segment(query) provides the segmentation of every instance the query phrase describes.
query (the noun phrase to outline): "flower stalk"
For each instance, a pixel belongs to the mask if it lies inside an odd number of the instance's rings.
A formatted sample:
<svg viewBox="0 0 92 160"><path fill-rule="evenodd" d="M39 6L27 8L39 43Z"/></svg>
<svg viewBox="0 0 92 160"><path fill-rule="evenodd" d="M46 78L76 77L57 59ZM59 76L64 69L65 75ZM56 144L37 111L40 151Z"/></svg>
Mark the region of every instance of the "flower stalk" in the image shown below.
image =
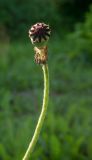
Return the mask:
<svg viewBox="0 0 92 160"><path fill-rule="evenodd" d="M43 99L42 110L37 124L33 137L30 143L23 159L24 160L28 160L30 156L30 155L32 152L38 139L41 129L43 124L47 109L48 102L49 92L49 76L48 65L46 64L47 65L42 65L42 67L44 78L44 92Z"/></svg>
<svg viewBox="0 0 92 160"><path fill-rule="evenodd" d="M35 57L34 55L35 61L36 63L41 65L42 66L44 81L44 86L43 99L42 108L38 121L36 128L34 132L34 134L31 141L25 154L22 160L29 160L31 154L34 148L39 137L40 132L45 118L48 104L49 94L49 71L47 61L48 56L47 52L47 48L46 44L49 38L51 30L50 31L49 25L47 25L44 23L38 23L34 25L33 25L29 31L29 36L33 45L35 45L34 49L35 53Z"/></svg>

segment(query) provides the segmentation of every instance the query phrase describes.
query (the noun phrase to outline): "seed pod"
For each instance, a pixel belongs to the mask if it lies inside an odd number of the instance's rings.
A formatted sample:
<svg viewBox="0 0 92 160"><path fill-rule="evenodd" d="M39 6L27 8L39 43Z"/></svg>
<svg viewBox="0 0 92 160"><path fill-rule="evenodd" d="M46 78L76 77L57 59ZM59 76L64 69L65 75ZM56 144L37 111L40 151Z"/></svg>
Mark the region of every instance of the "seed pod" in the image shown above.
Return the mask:
<svg viewBox="0 0 92 160"><path fill-rule="evenodd" d="M45 46L47 41L49 40L50 35L51 31L49 25L47 25L44 23L37 23L31 27L29 31L29 36L31 40L32 44L34 44L36 46Z"/></svg>

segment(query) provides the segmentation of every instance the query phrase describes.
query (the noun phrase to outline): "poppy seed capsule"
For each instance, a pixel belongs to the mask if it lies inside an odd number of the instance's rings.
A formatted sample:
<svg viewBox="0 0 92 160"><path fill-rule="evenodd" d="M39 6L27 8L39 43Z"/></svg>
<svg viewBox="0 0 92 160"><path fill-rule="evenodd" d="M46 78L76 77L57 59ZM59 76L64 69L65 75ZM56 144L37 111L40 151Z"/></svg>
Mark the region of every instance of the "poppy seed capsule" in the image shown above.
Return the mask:
<svg viewBox="0 0 92 160"><path fill-rule="evenodd" d="M37 24L33 25L29 31L29 36L31 40L32 44L36 45L40 45L41 46L46 45L46 43L49 39L51 31L49 25L47 25L44 23L35 23Z"/></svg>

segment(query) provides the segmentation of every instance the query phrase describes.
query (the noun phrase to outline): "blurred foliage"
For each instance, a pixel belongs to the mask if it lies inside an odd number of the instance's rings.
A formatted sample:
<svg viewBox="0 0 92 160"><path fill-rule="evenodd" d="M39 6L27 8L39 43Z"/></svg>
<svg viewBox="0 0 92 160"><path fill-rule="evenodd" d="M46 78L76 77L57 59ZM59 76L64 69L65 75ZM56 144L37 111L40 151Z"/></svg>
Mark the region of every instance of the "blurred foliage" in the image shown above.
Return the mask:
<svg viewBox="0 0 92 160"><path fill-rule="evenodd" d="M48 0L42 1L44 0L36 0L32 1L28 0L24 1L26 0L20 1L16 0L12 0L8 1L9 0L2 0L4 1L0 1L0 20L1 26L5 28L6 29L6 33L10 36L16 37L19 38L23 35L23 37L26 37L28 30L30 26L31 25L37 22L42 21L46 22L47 23L51 23L54 27L54 23L56 27L56 23L58 20L58 16L55 10L55 8L53 2Z"/></svg>
<svg viewBox="0 0 92 160"><path fill-rule="evenodd" d="M91 116L92 110L92 69L90 66L86 67L81 59L75 63L71 62L71 55L65 53L61 53L61 42L58 38L54 42L54 38L49 45L50 80L50 98L47 117L44 124L39 140L31 158L35 160L56 160L60 159L67 160L73 160L77 159L86 160L92 160L92 126L91 128L92 120ZM0 47L1 52L0 57L0 121L0 158L3 160L21 160L25 152L31 138L33 134L41 108L37 106L41 106L43 83L43 78L41 74L41 70L40 66L35 65L33 61L33 50L30 43L16 43L12 43L2 44Z"/></svg>
<svg viewBox="0 0 92 160"><path fill-rule="evenodd" d="M67 52L75 64L75 61L79 61L81 58L81 61L85 64L83 65L88 64L92 64L92 5L90 8L90 11L86 13L85 18L85 19L84 23L79 23L77 24L74 32L72 33L70 33L66 36L63 49L64 52ZM66 47L67 45L67 49Z"/></svg>
<svg viewBox="0 0 92 160"><path fill-rule="evenodd" d="M29 27L33 24L40 21L40 22L44 21L45 23L49 23L52 27L54 31L54 32L58 32L59 29L59 35L60 33L60 29L62 34L64 34L66 30L67 31L71 30L76 22L84 19L84 14L89 8L89 6L92 2L91 0L84 0L83 2L79 0L36 0L19 0L2 0L4 1L0 1L0 35L3 31L3 35L1 35L5 37L21 38L25 38L28 32Z"/></svg>
<svg viewBox="0 0 92 160"><path fill-rule="evenodd" d="M55 34L50 41L49 46L49 62L48 60L50 71L50 99L48 109L48 113L39 139L36 147L32 155L31 159L36 160L92 160L92 120L91 116L92 110L92 43L92 6L90 6L90 10L85 13L91 1L84 0L84 3L78 0L56 0L48 1L36 0L32 1L28 0L27 1L9 0L11 1L4 0L0 2L0 72L0 160L21 160L26 150L35 128L41 108L38 106L41 106L43 85L43 79L40 66L34 64L33 60L34 58L33 48L27 39L26 43L16 41L12 43L9 39L10 37L19 38L19 36L27 37L29 26L37 21L42 21L45 19L46 23L51 23L53 30L61 31L58 38ZM67 30L68 24L71 29L75 22L75 27L74 32L69 33L63 38L60 37L61 32L64 31L64 24ZM83 21L79 23L76 23L78 21ZM82 4L85 7L81 7Z"/></svg>

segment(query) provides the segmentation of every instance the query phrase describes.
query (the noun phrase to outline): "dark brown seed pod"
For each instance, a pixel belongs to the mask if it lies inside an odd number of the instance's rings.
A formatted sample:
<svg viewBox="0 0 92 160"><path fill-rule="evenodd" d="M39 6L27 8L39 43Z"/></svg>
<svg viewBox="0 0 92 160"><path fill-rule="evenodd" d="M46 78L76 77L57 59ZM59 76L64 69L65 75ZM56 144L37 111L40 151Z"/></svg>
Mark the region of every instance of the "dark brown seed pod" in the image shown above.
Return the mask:
<svg viewBox="0 0 92 160"><path fill-rule="evenodd" d="M29 36L32 42L32 44L39 45L41 46L45 44L45 41L46 43L49 39L51 31L49 25L48 25L44 23L37 23L31 27L29 31Z"/></svg>

